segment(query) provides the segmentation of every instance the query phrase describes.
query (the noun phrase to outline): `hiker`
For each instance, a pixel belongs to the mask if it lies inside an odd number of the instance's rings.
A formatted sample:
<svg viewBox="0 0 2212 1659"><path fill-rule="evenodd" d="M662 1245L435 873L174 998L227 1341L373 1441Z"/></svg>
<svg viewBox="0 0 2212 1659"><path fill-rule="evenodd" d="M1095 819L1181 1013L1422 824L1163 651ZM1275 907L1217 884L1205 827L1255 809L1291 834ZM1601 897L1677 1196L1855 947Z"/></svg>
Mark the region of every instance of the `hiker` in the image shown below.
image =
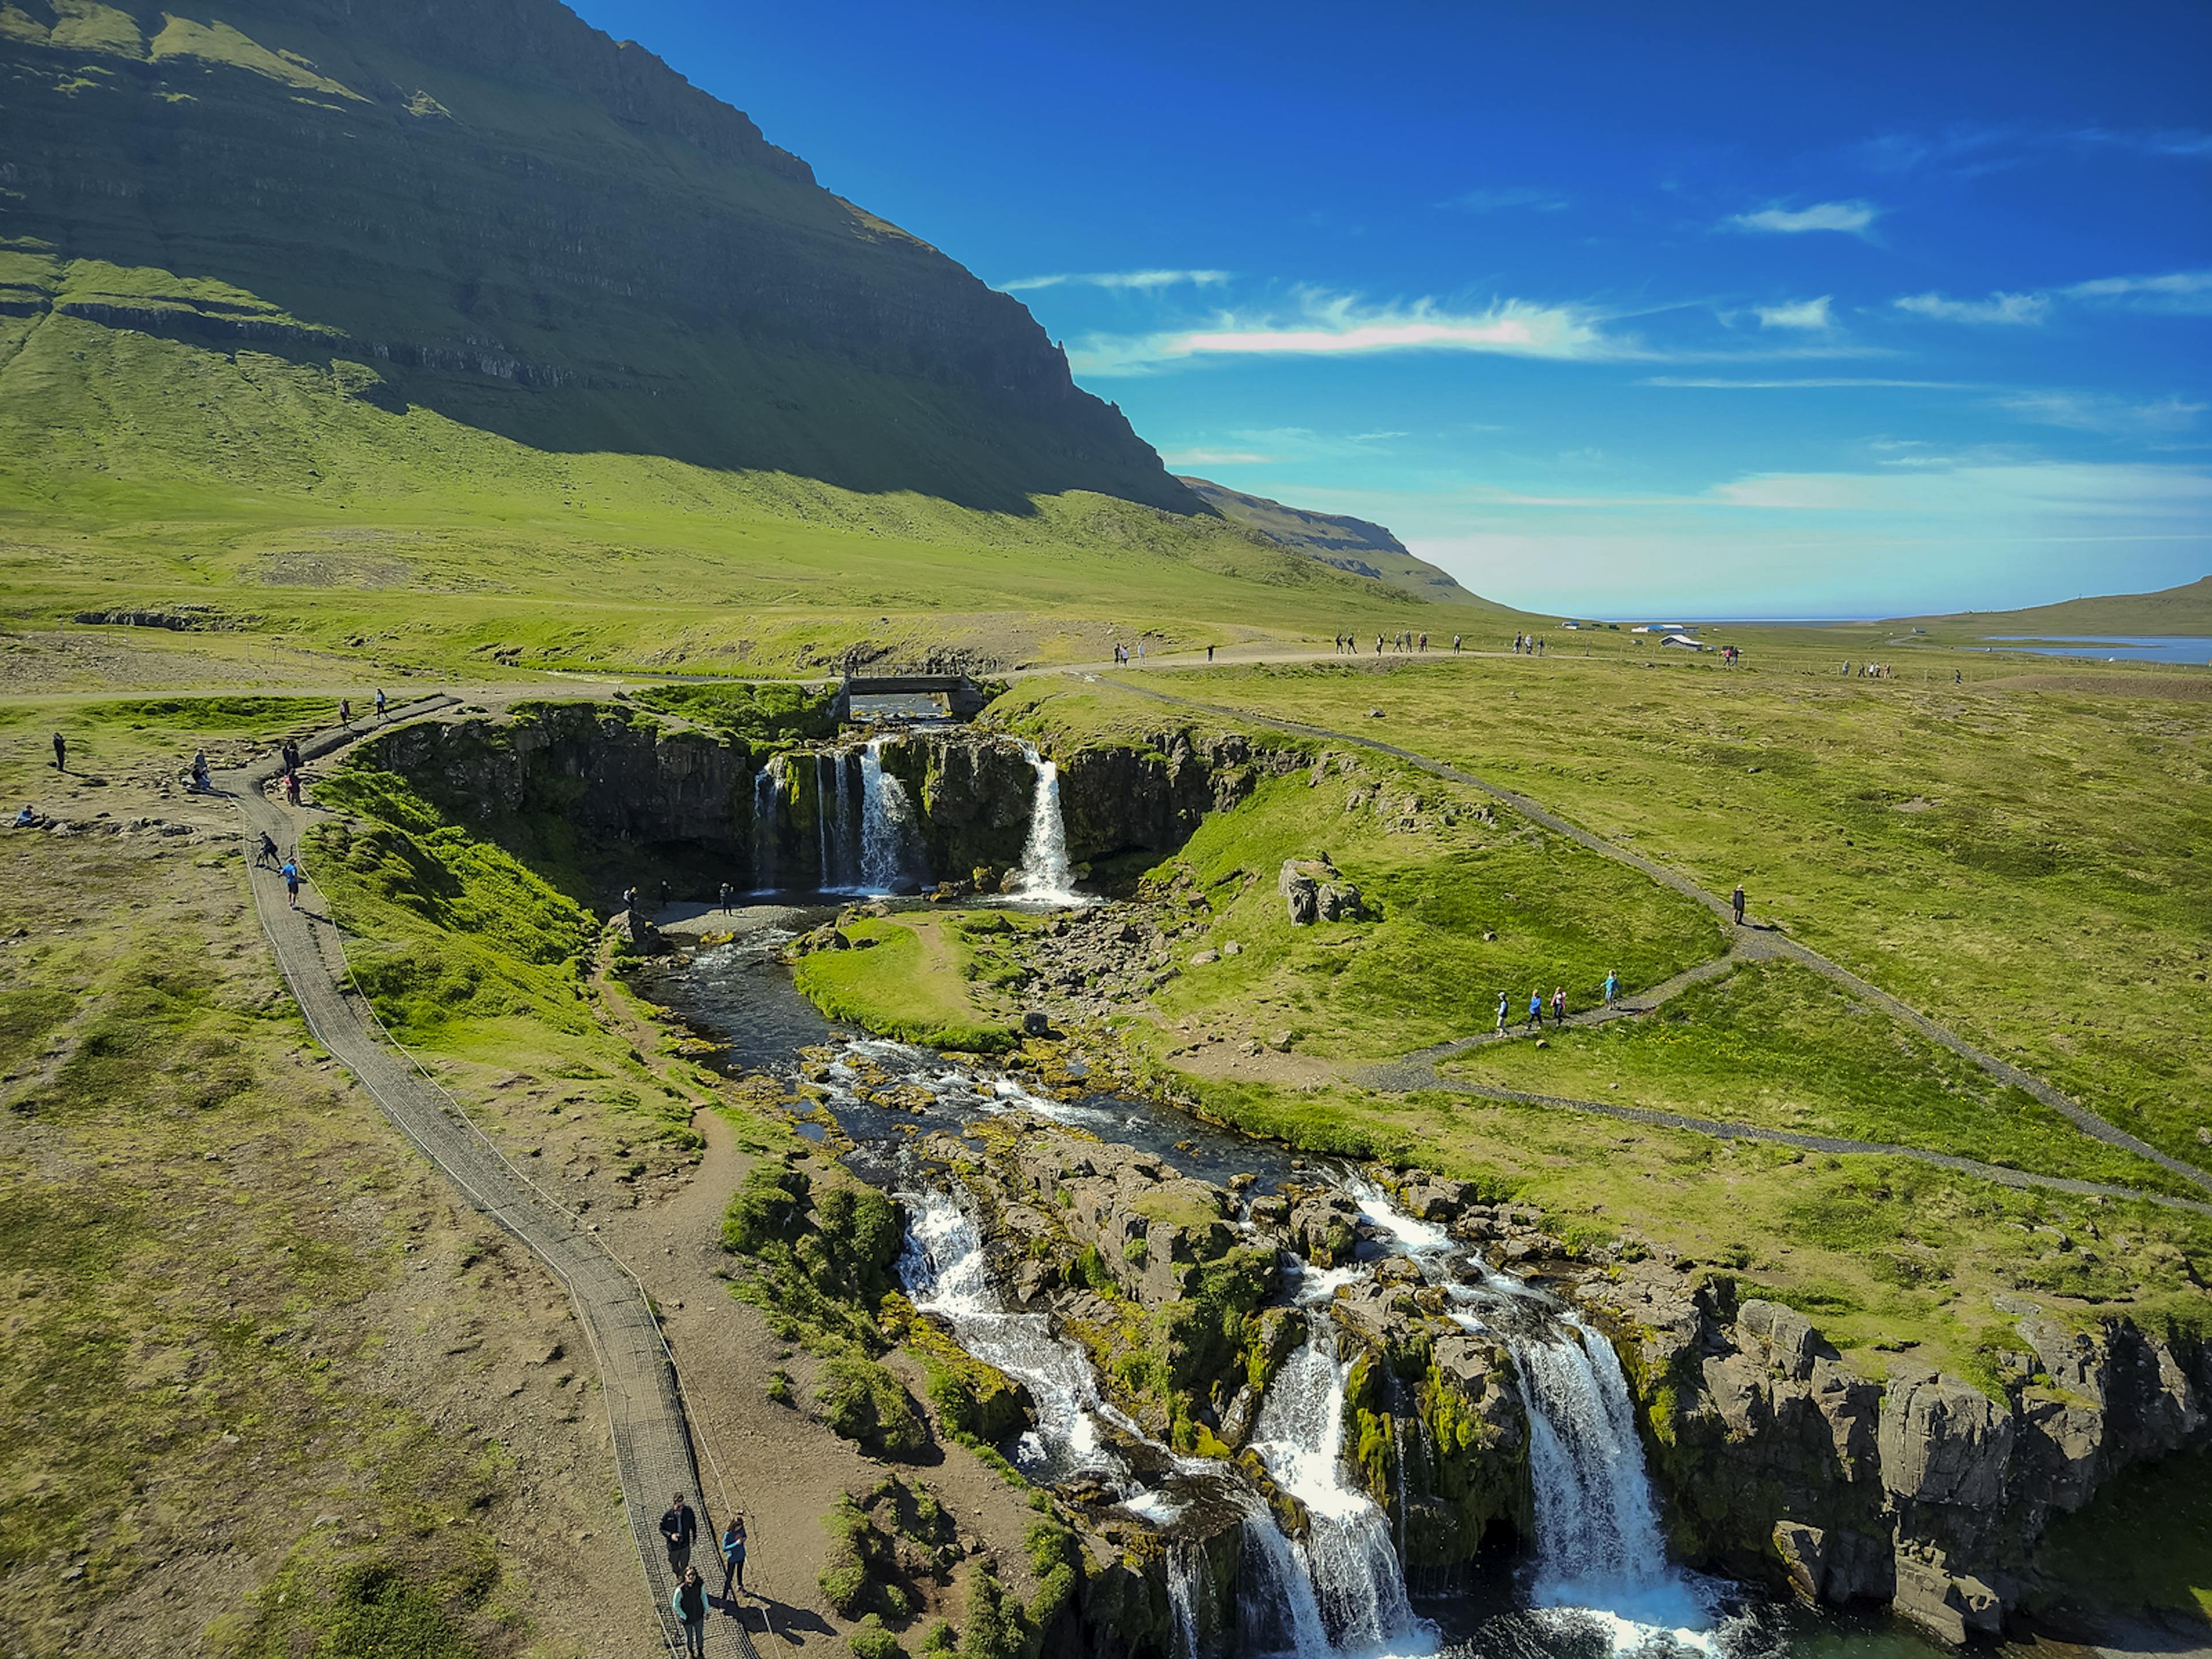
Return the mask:
<svg viewBox="0 0 2212 1659"><path fill-rule="evenodd" d="M1146 643L1141 640L1137 644L1137 656L1139 662L1143 661L1146 653Z"/></svg>
<svg viewBox="0 0 2212 1659"><path fill-rule="evenodd" d="M380 722L386 717L387 700L386 693L380 688L374 692L374 709L376 717Z"/></svg>
<svg viewBox="0 0 2212 1659"><path fill-rule="evenodd" d="M1428 636L1425 631L1422 631L1419 638L1419 650L1425 653L1428 647Z"/></svg>
<svg viewBox="0 0 2212 1659"><path fill-rule="evenodd" d="M732 1586L741 1594L744 1592L742 1577L746 1552L746 1533L742 1519L732 1515L720 1540L720 1551L726 1570L726 1577L721 1596L726 1604L732 1602Z"/></svg>
<svg viewBox="0 0 2212 1659"><path fill-rule="evenodd" d="M1555 1026L1564 1026L1566 1012L1566 1000L1563 987L1556 987L1552 1000L1552 1011Z"/></svg>
<svg viewBox="0 0 2212 1659"><path fill-rule="evenodd" d="M283 746L282 754L285 769L289 772L297 773L301 764L301 754L296 739L288 738Z"/></svg>
<svg viewBox="0 0 2212 1659"><path fill-rule="evenodd" d="M1212 664L1215 659L1215 646L1210 642L1206 647L1206 659L1209 665Z"/></svg>
<svg viewBox="0 0 2212 1659"><path fill-rule="evenodd" d="M1384 636L1378 632L1376 646L1376 653L1378 657L1382 654L1384 647Z"/></svg>
<svg viewBox="0 0 2212 1659"><path fill-rule="evenodd" d="M264 830L260 835L258 847L254 861L256 868L276 868L280 861L277 845L270 836Z"/></svg>
<svg viewBox="0 0 2212 1659"><path fill-rule="evenodd" d="M687 1572L690 1550L697 1533L697 1516L680 1492L672 1495L670 1507L659 1519L659 1529L666 1545L671 1571L681 1574Z"/></svg>
<svg viewBox="0 0 2212 1659"><path fill-rule="evenodd" d="M37 816L32 804L27 803L21 807L14 824L18 828L31 827L36 823Z"/></svg>
<svg viewBox="0 0 2212 1659"><path fill-rule="evenodd" d="M1617 1000L1619 981L1616 971L1609 969L1604 983L1603 996L1606 1006L1609 1007L1614 1006Z"/></svg>
<svg viewBox="0 0 2212 1659"><path fill-rule="evenodd" d="M295 860L286 860L278 871L287 887L289 908L297 910L301 876L301 872Z"/></svg>
<svg viewBox="0 0 2212 1659"><path fill-rule="evenodd" d="M1462 648L1462 635L1455 633L1454 636L1452 648L1455 653L1458 653Z"/></svg>
<svg viewBox="0 0 2212 1659"><path fill-rule="evenodd" d="M295 806L301 805L301 781L297 770L289 770L284 776L284 789L288 804Z"/></svg>
<svg viewBox="0 0 2212 1659"><path fill-rule="evenodd" d="M1505 1031L1508 1019L1510 1005L1507 994L1502 991L1498 994L1496 1014L1496 1030L1502 1036Z"/></svg>
<svg viewBox="0 0 2212 1659"><path fill-rule="evenodd" d="M339 705L339 716L342 725L349 730L350 726L350 702L349 699L342 699Z"/></svg>
<svg viewBox="0 0 2212 1659"><path fill-rule="evenodd" d="M1740 882L1735 888L1731 896L1735 925L1740 927L1744 926L1746 908L1746 892Z"/></svg>
<svg viewBox="0 0 2212 1659"><path fill-rule="evenodd" d="M1962 684L1962 671L1954 669L1954 687ZM57 738L58 744L60 740Z"/></svg>
<svg viewBox="0 0 2212 1659"><path fill-rule="evenodd" d="M672 1594L671 1605L683 1627L687 1653L695 1656L705 1655L706 1594L696 1569L687 1565L683 1571L679 1582Z"/></svg>
<svg viewBox="0 0 2212 1659"><path fill-rule="evenodd" d="M1544 1010L1544 997L1539 989L1533 992L1530 1000L1528 1018L1524 1024L1524 1030L1540 1030Z"/></svg>
<svg viewBox="0 0 2212 1659"><path fill-rule="evenodd" d="M52 735L52 742L55 757L55 765L58 771L65 772L67 769L65 762L67 740L64 735L58 732Z"/></svg>
<svg viewBox="0 0 2212 1659"><path fill-rule="evenodd" d="M730 883L725 881L720 884L719 890L719 902L720 910L726 915L732 908L732 888Z"/></svg>

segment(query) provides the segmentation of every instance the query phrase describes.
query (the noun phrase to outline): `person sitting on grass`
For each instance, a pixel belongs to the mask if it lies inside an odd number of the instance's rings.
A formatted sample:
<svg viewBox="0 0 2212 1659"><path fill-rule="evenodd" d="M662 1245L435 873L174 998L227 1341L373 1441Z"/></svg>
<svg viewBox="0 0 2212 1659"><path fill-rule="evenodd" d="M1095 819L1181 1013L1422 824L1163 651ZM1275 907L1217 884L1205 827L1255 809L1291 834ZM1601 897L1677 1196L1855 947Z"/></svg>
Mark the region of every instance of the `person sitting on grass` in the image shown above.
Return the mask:
<svg viewBox="0 0 2212 1659"><path fill-rule="evenodd" d="M15 822L16 827L20 828L34 826L37 820L37 816L32 805L26 803L21 808Z"/></svg>

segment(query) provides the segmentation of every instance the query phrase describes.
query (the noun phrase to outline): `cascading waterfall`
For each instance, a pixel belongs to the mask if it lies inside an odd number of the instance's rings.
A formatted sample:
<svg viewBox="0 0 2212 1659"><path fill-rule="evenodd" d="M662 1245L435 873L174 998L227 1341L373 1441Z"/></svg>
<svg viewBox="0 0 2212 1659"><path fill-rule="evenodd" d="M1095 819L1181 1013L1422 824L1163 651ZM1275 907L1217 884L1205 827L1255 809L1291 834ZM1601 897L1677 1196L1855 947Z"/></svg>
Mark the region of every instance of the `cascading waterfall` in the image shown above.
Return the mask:
<svg viewBox="0 0 2212 1659"><path fill-rule="evenodd" d="M1028 742L1020 745L1035 776L1029 833L1017 874L1017 891L1023 896L1065 902L1075 901L1073 871L1067 853L1064 820L1061 811L1056 764Z"/></svg>
<svg viewBox="0 0 2212 1659"><path fill-rule="evenodd" d="M1617 1650L1643 1647L1656 1632L1669 1632L1681 1644L1709 1648L1710 1613L1688 1579L1668 1563L1626 1385L1616 1355L1604 1336L1567 1313L1543 1334L1516 1340L1513 1346L1529 1430L1529 1466L1534 1499L1538 1559L1532 1595L1538 1607L1577 1610L1609 1627Z"/></svg>
<svg viewBox="0 0 2212 1659"><path fill-rule="evenodd" d="M1348 1366L1340 1358L1328 1314L1317 1309L1309 1316L1309 1340L1283 1364L1262 1405L1251 1445L1273 1478L1306 1507L1310 1522L1303 1547L1306 1571L1329 1637L1335 1644L1373 1645L1417 1630L1386 1517L1379 1506L1344 1474L1342 1442Z"/></svg>
<svg viewBox="0 0 2212 1659"><path fill-rule="evenodd" d="M778 837L784 792L785 757L780 754L771 758L755 776L753 783L751 847L755 891L765 893L775 890L778 873Z"/></svg>
<svg viewBox="0 0 2212 1659"><path fill-rule="evenodd" d="M860 884L871 891L896 892L912 886L919 877L915 866L913 814L902 781L883 768L881 750L884 740L877 738L867 742L860 754L862 814L859 871Z"/></svg>
<svg viewBox="0 0 2212 1659"><path fill-rule="evenodd" d="M1206 1582L1197 1552L1179 1541L1170 1545L1165 1556L1166 1580L1176 1659L1199 1659L1198 1636Z"/></svg>

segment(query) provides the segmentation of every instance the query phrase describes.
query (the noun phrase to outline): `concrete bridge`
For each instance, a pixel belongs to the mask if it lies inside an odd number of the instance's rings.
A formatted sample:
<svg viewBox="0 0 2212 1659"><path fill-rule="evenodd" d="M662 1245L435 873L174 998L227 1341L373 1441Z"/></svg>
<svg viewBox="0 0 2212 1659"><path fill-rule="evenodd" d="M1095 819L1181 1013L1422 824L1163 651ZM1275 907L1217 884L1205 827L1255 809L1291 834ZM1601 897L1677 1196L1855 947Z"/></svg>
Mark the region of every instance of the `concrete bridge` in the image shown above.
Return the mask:
<svg viewBox="0 0 2212 1659"><path fill-rule="evenodd" d="M836 706L838 720L860 721L942 718L966 720L981 711L988 700L975 682L963 675L908 674L876 676L848 675L841 683Z"/></svg>

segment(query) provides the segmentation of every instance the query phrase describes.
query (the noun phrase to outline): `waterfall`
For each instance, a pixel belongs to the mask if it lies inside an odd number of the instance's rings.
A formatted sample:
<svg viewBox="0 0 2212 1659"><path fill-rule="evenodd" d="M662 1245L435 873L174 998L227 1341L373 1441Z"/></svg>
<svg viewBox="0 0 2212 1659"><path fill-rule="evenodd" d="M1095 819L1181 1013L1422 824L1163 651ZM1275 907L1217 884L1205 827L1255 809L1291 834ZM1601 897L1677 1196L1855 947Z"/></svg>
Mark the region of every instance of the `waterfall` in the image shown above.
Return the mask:
<svg viewBox="0 0 2212 1659"><path fill-rule="evenodd" d="M839 869L836 854L837 834L833 827L842 817L842 797L838 756L819 751L815 757L816 784L816 816L817 827L819 889L827 891L839 884Z"/></svg>
<svg viewBox="0 0 2212 1659"><path fill-rule="evenodd" d="M1023 1435L1019 1460L1025 1471L1038 1479L1058 1479L1082 1469L1115 1478L1125 1472L1121 1460L1099 1439L1100 1418L1119 1418L1102 1402L1086 1356L1073 1343L1054 1336L1045 1316L1007 1312L991 1277L985 1246L975 1224L947 1193L933 1190L900 1194L908 1212L908 1237L896 1267L900 1279L918 1310L946 1318L963 1348L1028 1386L1036 1409L1036 1428Z"/></svg>
<svg viewBox="0 0 2212 1659"><path fill-rule="evenodd" d="M1529 1466L1534 1499L1538 1555L1532 1598L1539 1607L1577 1610L1610 1627L1617 1650L1640 1648L1656 1631L1670 1631L1685 1644L1710 1647L1699 1632L1711 1620L1692 1583L1668 1563L1625 1378L1609 1341L1568 1313L1546 1332L1515 1341L1514 1349L1529 1431Z"/></svg>
<svg viewBox="0 0 2212 1659"><path fill-rule="evenodd" d="M1017 892L1023 896L1069 902L1079 897L1073 891L1074 877L1067 854L1064 821L1060 806L1056 764L1025 741L1020 745L1033 770L1035 780L1028 836L1017 874Z"/></svg>
<svg viewBox="0 0 2212 1659"><path fill-rule="evenodd" d="M754 890L763 893L775 891L778 870L778 846L785 760L781 755L772 757L753 778L751 848Z"/></svg>
<svg viewBox="0 0 2212 1659"><path fill-rule="evenodd" d="M1243 1522L1238 1583L1238 1651L1249 1654L1292 1654L1303 1659L1328 1655L1333 1648L1304 1558L1278 1523L1272 1511L1255 1497Z"/></svg>
<svg viewBox="0 0 2212 1659"><path fill-rule="evenodd" d="M915 839L912 810L902 781L883 768L881 752L884 738L874 738L866 744L860 755L862 809L859 871L860 884L871 891L894 892L911 887L919 880L918 860L911 855Z"/></svg>
<svg viewBox="0 0 2212 1659"><path fill-rule="evenodd" d="M1309 1316L1309 1339L1285 1364L1267 1393L1251 1445L1275 1481L1305 1505L1310 1522L1303 1548L1307 1577L1332 1642L1370 1646L1417 1629L1384 1512L1343 1471L1343 1437L1348 1366L1340 1359L1327 1312L1317 1310Z"/></svg>
<svg viewBox="0 0 2212 1659"><path fill-rule="evenodd" d="M1165 1558L1166 1578L1176 1659L1199 1659L1198 1636L1205 1581L1197 1552L1182 1542L1170 1544Z"/></svg>

